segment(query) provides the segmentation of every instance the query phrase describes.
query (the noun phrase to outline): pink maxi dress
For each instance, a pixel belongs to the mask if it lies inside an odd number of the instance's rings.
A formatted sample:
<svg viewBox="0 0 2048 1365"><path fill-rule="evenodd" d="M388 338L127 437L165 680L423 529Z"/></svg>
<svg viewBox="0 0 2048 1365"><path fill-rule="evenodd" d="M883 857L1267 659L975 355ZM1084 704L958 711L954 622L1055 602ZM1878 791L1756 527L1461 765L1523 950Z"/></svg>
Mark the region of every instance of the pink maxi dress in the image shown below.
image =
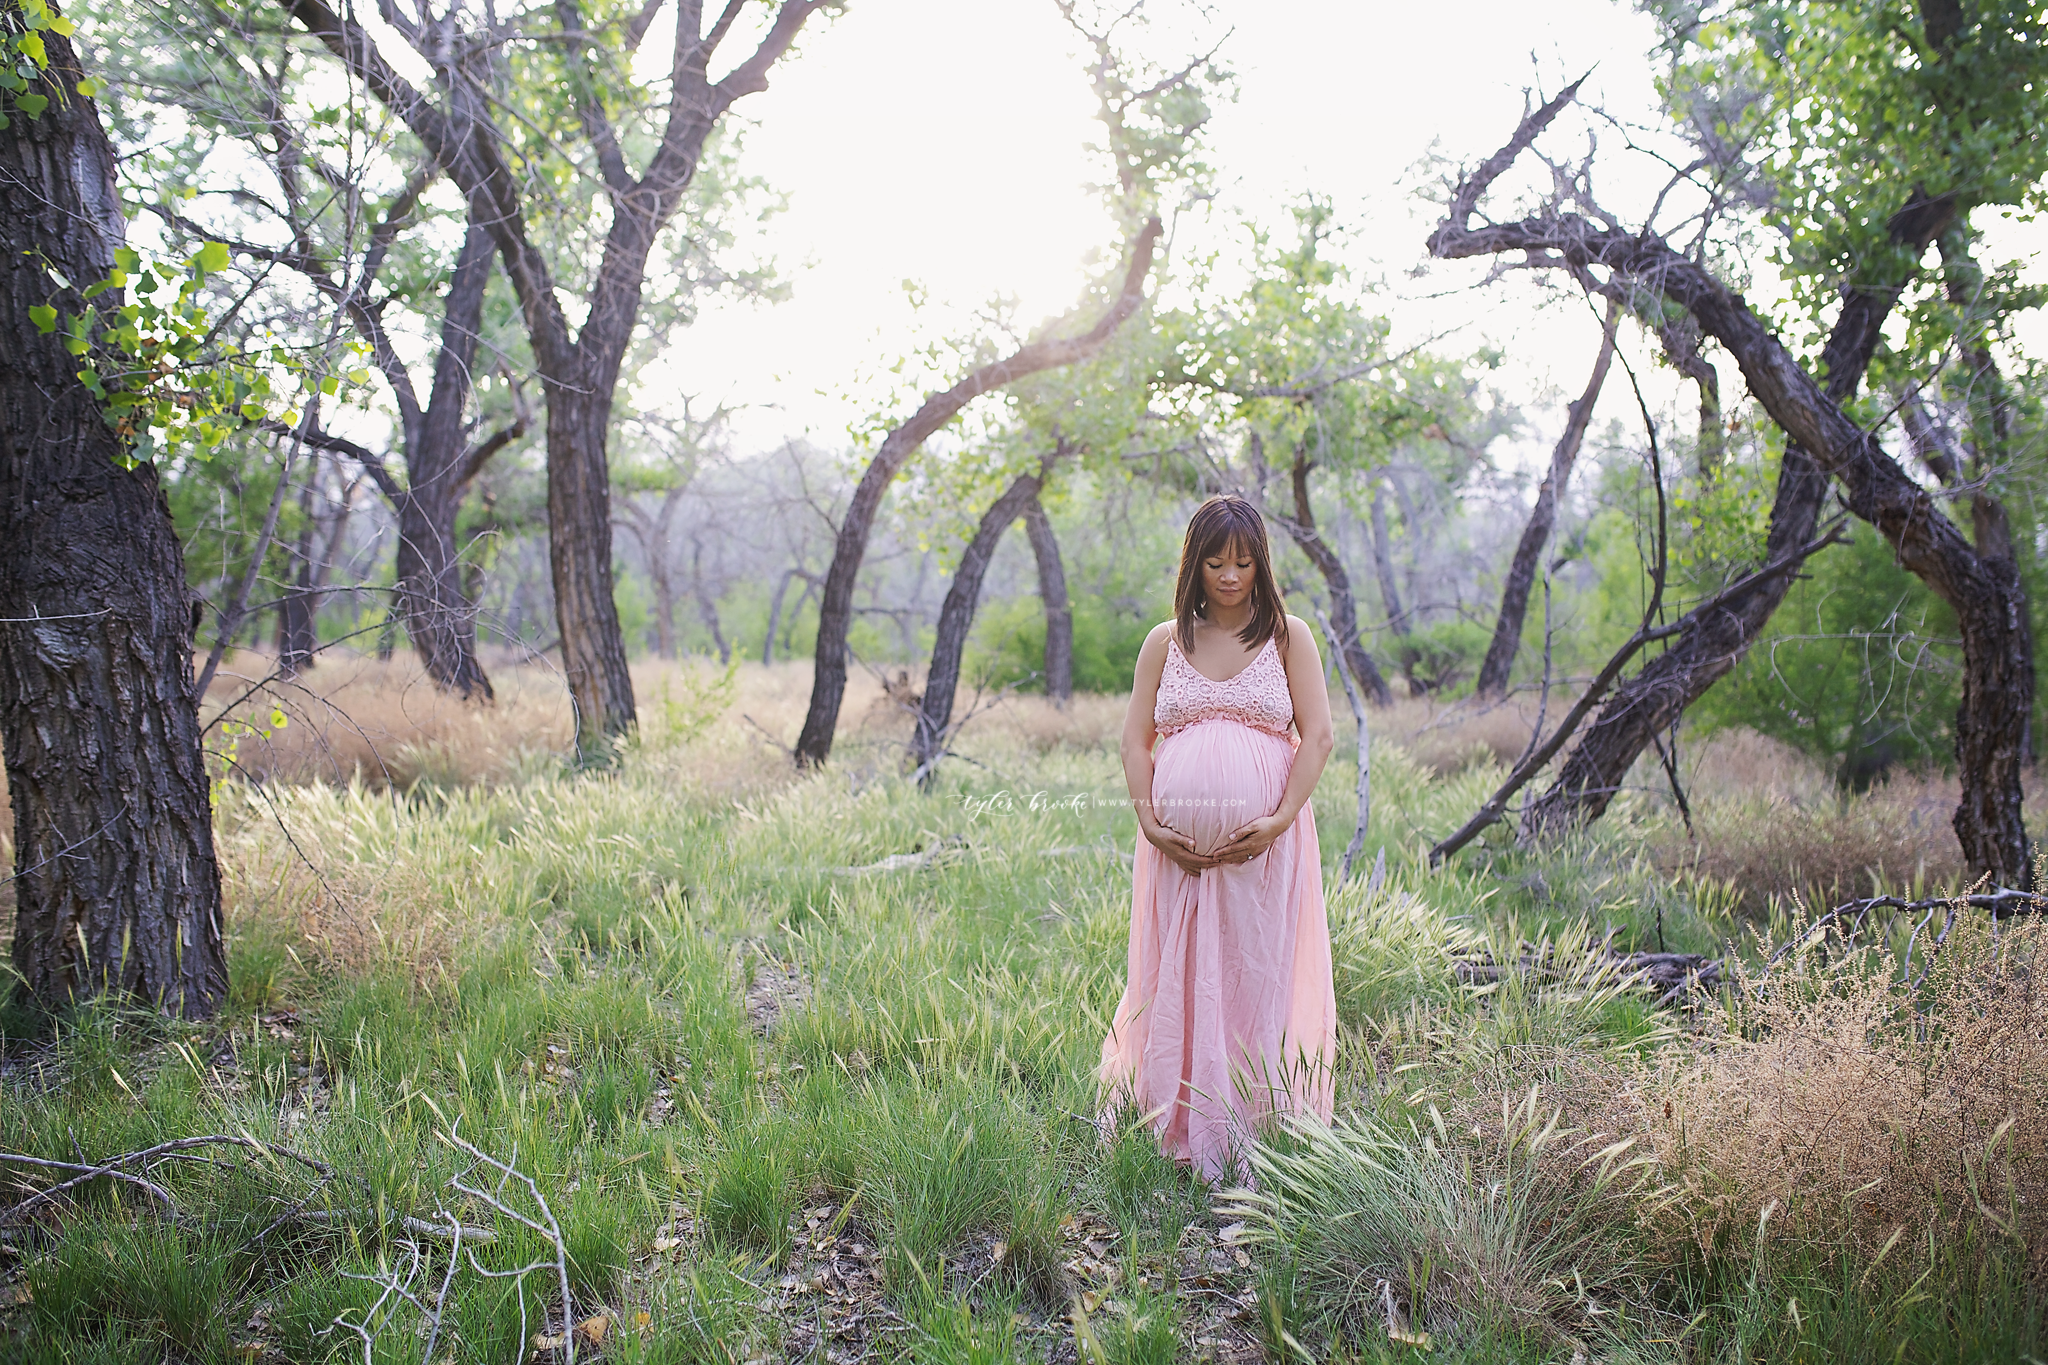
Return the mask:
<svg viewBox="0 0 2048 1365"><path fill-rule="evenodd" d="M1277 1112L1303 1112L1331 1118L1336 1015L1319 849L1311 807L1305 805L1289 829L1256 859L1188 874L1139 834L1136 846L1127 986L1102 1049L1098 1075L1113 1106L1133 1104L1154 1128L1165 1151L1211 1182L1248 1176L1241 1152L1262 1118ZM1162 825L1193 838L1197 852L1210 852L1250 819L1276 811L1300 740L1292 735L1293 709L1284 663L1272 640L1238 675L1219 683L1195 671L1171 636L1155 709L1153 800Z"/></svg>

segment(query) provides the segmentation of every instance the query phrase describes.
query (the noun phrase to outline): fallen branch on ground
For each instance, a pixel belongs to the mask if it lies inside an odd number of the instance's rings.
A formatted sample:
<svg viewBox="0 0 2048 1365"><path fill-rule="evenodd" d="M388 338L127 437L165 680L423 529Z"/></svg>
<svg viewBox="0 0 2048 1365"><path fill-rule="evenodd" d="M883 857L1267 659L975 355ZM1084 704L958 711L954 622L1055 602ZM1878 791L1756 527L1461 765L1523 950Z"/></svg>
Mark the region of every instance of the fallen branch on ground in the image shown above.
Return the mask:
<svg viewBox="0 0 2048 1365"><path fill-rule="evenodd" d="M1454 958L1454 972L1461 985L1488 985L1516 975L1580 986L1603 982L1640 985L1655 994L1654 1007L1663 1007L1720 984L1723 979L1723 960L1702 955L1671 953L1624 953L1613 950L1612 941L1617 931L1611 931L1604 941L1588 943L1586 956L1573 961L1559 961L1554 946L1522 943L1515 959L1506 963L1497 962L1490 953Z"/></svg>

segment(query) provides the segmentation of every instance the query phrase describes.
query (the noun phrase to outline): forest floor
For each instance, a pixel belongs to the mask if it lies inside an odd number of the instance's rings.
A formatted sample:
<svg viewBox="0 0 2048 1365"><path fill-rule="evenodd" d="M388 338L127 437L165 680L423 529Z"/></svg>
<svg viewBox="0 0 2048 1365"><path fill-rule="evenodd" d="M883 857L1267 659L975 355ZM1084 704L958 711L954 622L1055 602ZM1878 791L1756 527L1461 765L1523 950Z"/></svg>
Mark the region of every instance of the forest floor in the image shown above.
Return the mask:
<svg viewBox="0 0 2048 1365"><path fill-rule="evenodd" d="M794 666L644 670L642 736L605 775L564 772L560 695L542 675L500 668L495 709L460 708L388 664L324 665L303 688L255 702L216 802L230 902L232 1005L203 1026L94 1007L55 1022L8 1014L1 1068L0 1356L27 1361L1231 1361L1958 1361L2048 1359L2048 1001L2038 987L2039 926L1961 919L1932 966L1910 919L1852 946L1830 937L1759 975L1809 906L1879 889L1953 890L1952 786L1914 777L1846 799L1812 766L1752 736L1722 736L1686 757L1691 833L1647 780L1584 839L1530 851L1497 834L1435 871L1421 850L1473 810L1526 739L1526 716L1403 706L1380 718L1369 851L1385 850L1384 873L1338 884L1333 868L1354 823L1349 733L1317 795L1342 1024L1336 1125L1273 1133L1255 1152L1256 1190L1209 1189L1164 1160L1131 1115L1099 1116L1092 1069L1124 976L1132 824L1114 751L1121 700L1007 698L975 714L929 793L903 781L903 712L879 683L854 690L833 764L799 778L785 760L809 679ZM1610 964L1609 947L1725 956L1736 987L1662 1006Z"/></svg>

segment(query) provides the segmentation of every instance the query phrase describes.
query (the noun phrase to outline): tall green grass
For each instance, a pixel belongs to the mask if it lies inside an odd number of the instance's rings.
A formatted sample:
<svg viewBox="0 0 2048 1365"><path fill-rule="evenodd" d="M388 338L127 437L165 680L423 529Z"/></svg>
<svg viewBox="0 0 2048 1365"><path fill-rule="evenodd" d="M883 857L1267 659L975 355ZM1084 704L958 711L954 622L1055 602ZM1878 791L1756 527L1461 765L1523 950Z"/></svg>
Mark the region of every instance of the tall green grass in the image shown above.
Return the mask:
<svg viewBox="0 0 2048 1365"><path fill-rule="evenodd" d="M40 1360L357 1359L379 1277L420 1246L425 1283L440 1284L448 1253L406 1223L448 1211L497 1234L451 1277L441 1340L456 1361L528 1358L560 1298L546 1241L451 1188L478 1179L452 1134L519 1168L559 1222L577 1316L605 1315L607 1359L741 1362L778 1349L791 1313L778 1284L811 1251L807 1209L829 1203L836 1225L876 1249L874 1294L900 1325L869 1340L875 1357L937 1361L1189 1359L1202 1332L1264 1342L1274 1358L1412 1359L1386 1332L1385 1292L1442 1359L1568 1359L1575 1341L1604 1359L1959 1359L1966 1341L2014 1359L2040 1350L2040 1309L2008 1260L1977 1258L1970 1282L1891 1281L1840 1247L1794 1257L1676 1257L1643 1244L1629 1152L1589 1165L1627 1079L1686 1036L1623 984L1583 974L1476 990L1456 984L1446 955L1544 942L1564 959L1615 926L1629 946L1706 950L1740 935L1724 888L1660 877L1638 853L1627 824L1550 854L1498 843L1445 870L1425 867L1420 849L1467 812L1498 774L1482 763L1441 779L1383 746L1368 848L1388 850L1385 883L1329 888L1342 1038L1337 1125L1297 1127L1259 1154L1259 1192L1218 1205L1128 1120L1100 1132L1092 1069L1123 979L1132 826L1113 752L993 738L929 792L873 775L758 776L778 761L716 732L635 746L611 775L582 778L535 764L492 786L228 788L219 817L233 891L233 1005L216 1024L186 1027L98 1005L52 1023L16 1015L0 1097L0 1148L67 1162L208 1132L285 1145L331 1167L332 1177L228 1151L152 1171L179 1205L172 1219L134 1190L99 1180L18 1232L20 1303L0 1317L0 1356ZM1116 1276L1089 1308L1068 1266L1077 1219L1114 1228ZM1350 836L1349 775L1333 769L1316 803L1330 863ZM1232 1218L1264 1229L1250 1267L1201 1261ZM746 992L769 960L808 989L750 1018ZM379 1358L416 1358L420 1313L401 1307L378 1342ZM861 870L914 850L935 855L915 866ZM504 1198L538 1217L522 1185ZM492 1278L540 1259L545 1273Z"/></svg>

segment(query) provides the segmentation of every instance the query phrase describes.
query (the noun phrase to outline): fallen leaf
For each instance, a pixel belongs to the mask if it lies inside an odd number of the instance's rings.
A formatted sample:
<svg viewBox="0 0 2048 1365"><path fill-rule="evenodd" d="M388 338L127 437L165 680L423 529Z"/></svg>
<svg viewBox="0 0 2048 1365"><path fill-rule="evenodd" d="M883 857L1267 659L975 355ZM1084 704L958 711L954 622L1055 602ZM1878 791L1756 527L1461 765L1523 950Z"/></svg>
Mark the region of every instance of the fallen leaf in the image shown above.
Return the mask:
<svg viewBox="0 0 2048 1365"><path fill-rule="evenodd" d="M1217 1237L1220 1242L1233 1245L1248 1240L1247 1233L1247 1225L1243 1222L1237 1222L1225 1226L1218 1230Z"/></svg>
<svg viewBox="0 0 2048 1365"><path fill-rule="evenodd" d="M596 1314L580 1322L577 1327L577 1334L592 1345L601 1344L611 1325L610 1316L603 1314Z"/></svg>
<svg viewBox="0 0 2048 1365"><path fill-rule="evenodd" d="M1008 1250L1007 1242L997 1241L990 1248L991 1259L993 1263L999 1263L1006 1257Z"/></svg>
<svg viewBox="0 0 2048 1365"><path fill-rule="evenodd" d="M1425 1332L1414 1332L1399 1330L1391 1330L1389 1334L1391 1340L1425 1350L1429 1348L1431 1340L1430 1335Z"/></svg>
<svg viewBox="0 0 2048 1365"><path fill-rule="evenodd" d="M32 1302L32 1294L27 1284L14 1284L0 1287L0 1307L9 1307L23 1305Z"/></svg>
<svg viewBox="0 0 2048 1365"><path fill-rule="evenodd" d="M680 1239L673 1237L662 1237L656 1239L653 1245L653 1250L658 1253L665 1253L674 1250L681 1245Z"/></svg>
<svg viewBox="0 0 2048 1365"><path fill-rule="evenodd" d="M634 1313L633 1324L636 1330L645 1330L651 1323L651 1314L643 1309Z"/></svg>
<svg viewBox="0 0 2048 1365"><path fill-rule="evenodd" d="M1233 1260L1241 1268L1250 1268L1252 1261L1245 1251L1239 1249L1233 1252Z"/></svg>
<svg viewBox="0 0 2048 1365"><path fill-rule="evenodd" d="M566 1343L566 1336L544 1333L537 1333L533 1338L533 1343L536 1355L542 1353L561 1349Z"/></svg>
<svg viewBox="0 0 2048 1365"><path fill-rule="evenodd" d="M1081 1296L1081 1301L1084 1312L1092 1313L1098 1310L1102 1301L1102 1295L1094 1291L1085 1291Z"/></svg>

